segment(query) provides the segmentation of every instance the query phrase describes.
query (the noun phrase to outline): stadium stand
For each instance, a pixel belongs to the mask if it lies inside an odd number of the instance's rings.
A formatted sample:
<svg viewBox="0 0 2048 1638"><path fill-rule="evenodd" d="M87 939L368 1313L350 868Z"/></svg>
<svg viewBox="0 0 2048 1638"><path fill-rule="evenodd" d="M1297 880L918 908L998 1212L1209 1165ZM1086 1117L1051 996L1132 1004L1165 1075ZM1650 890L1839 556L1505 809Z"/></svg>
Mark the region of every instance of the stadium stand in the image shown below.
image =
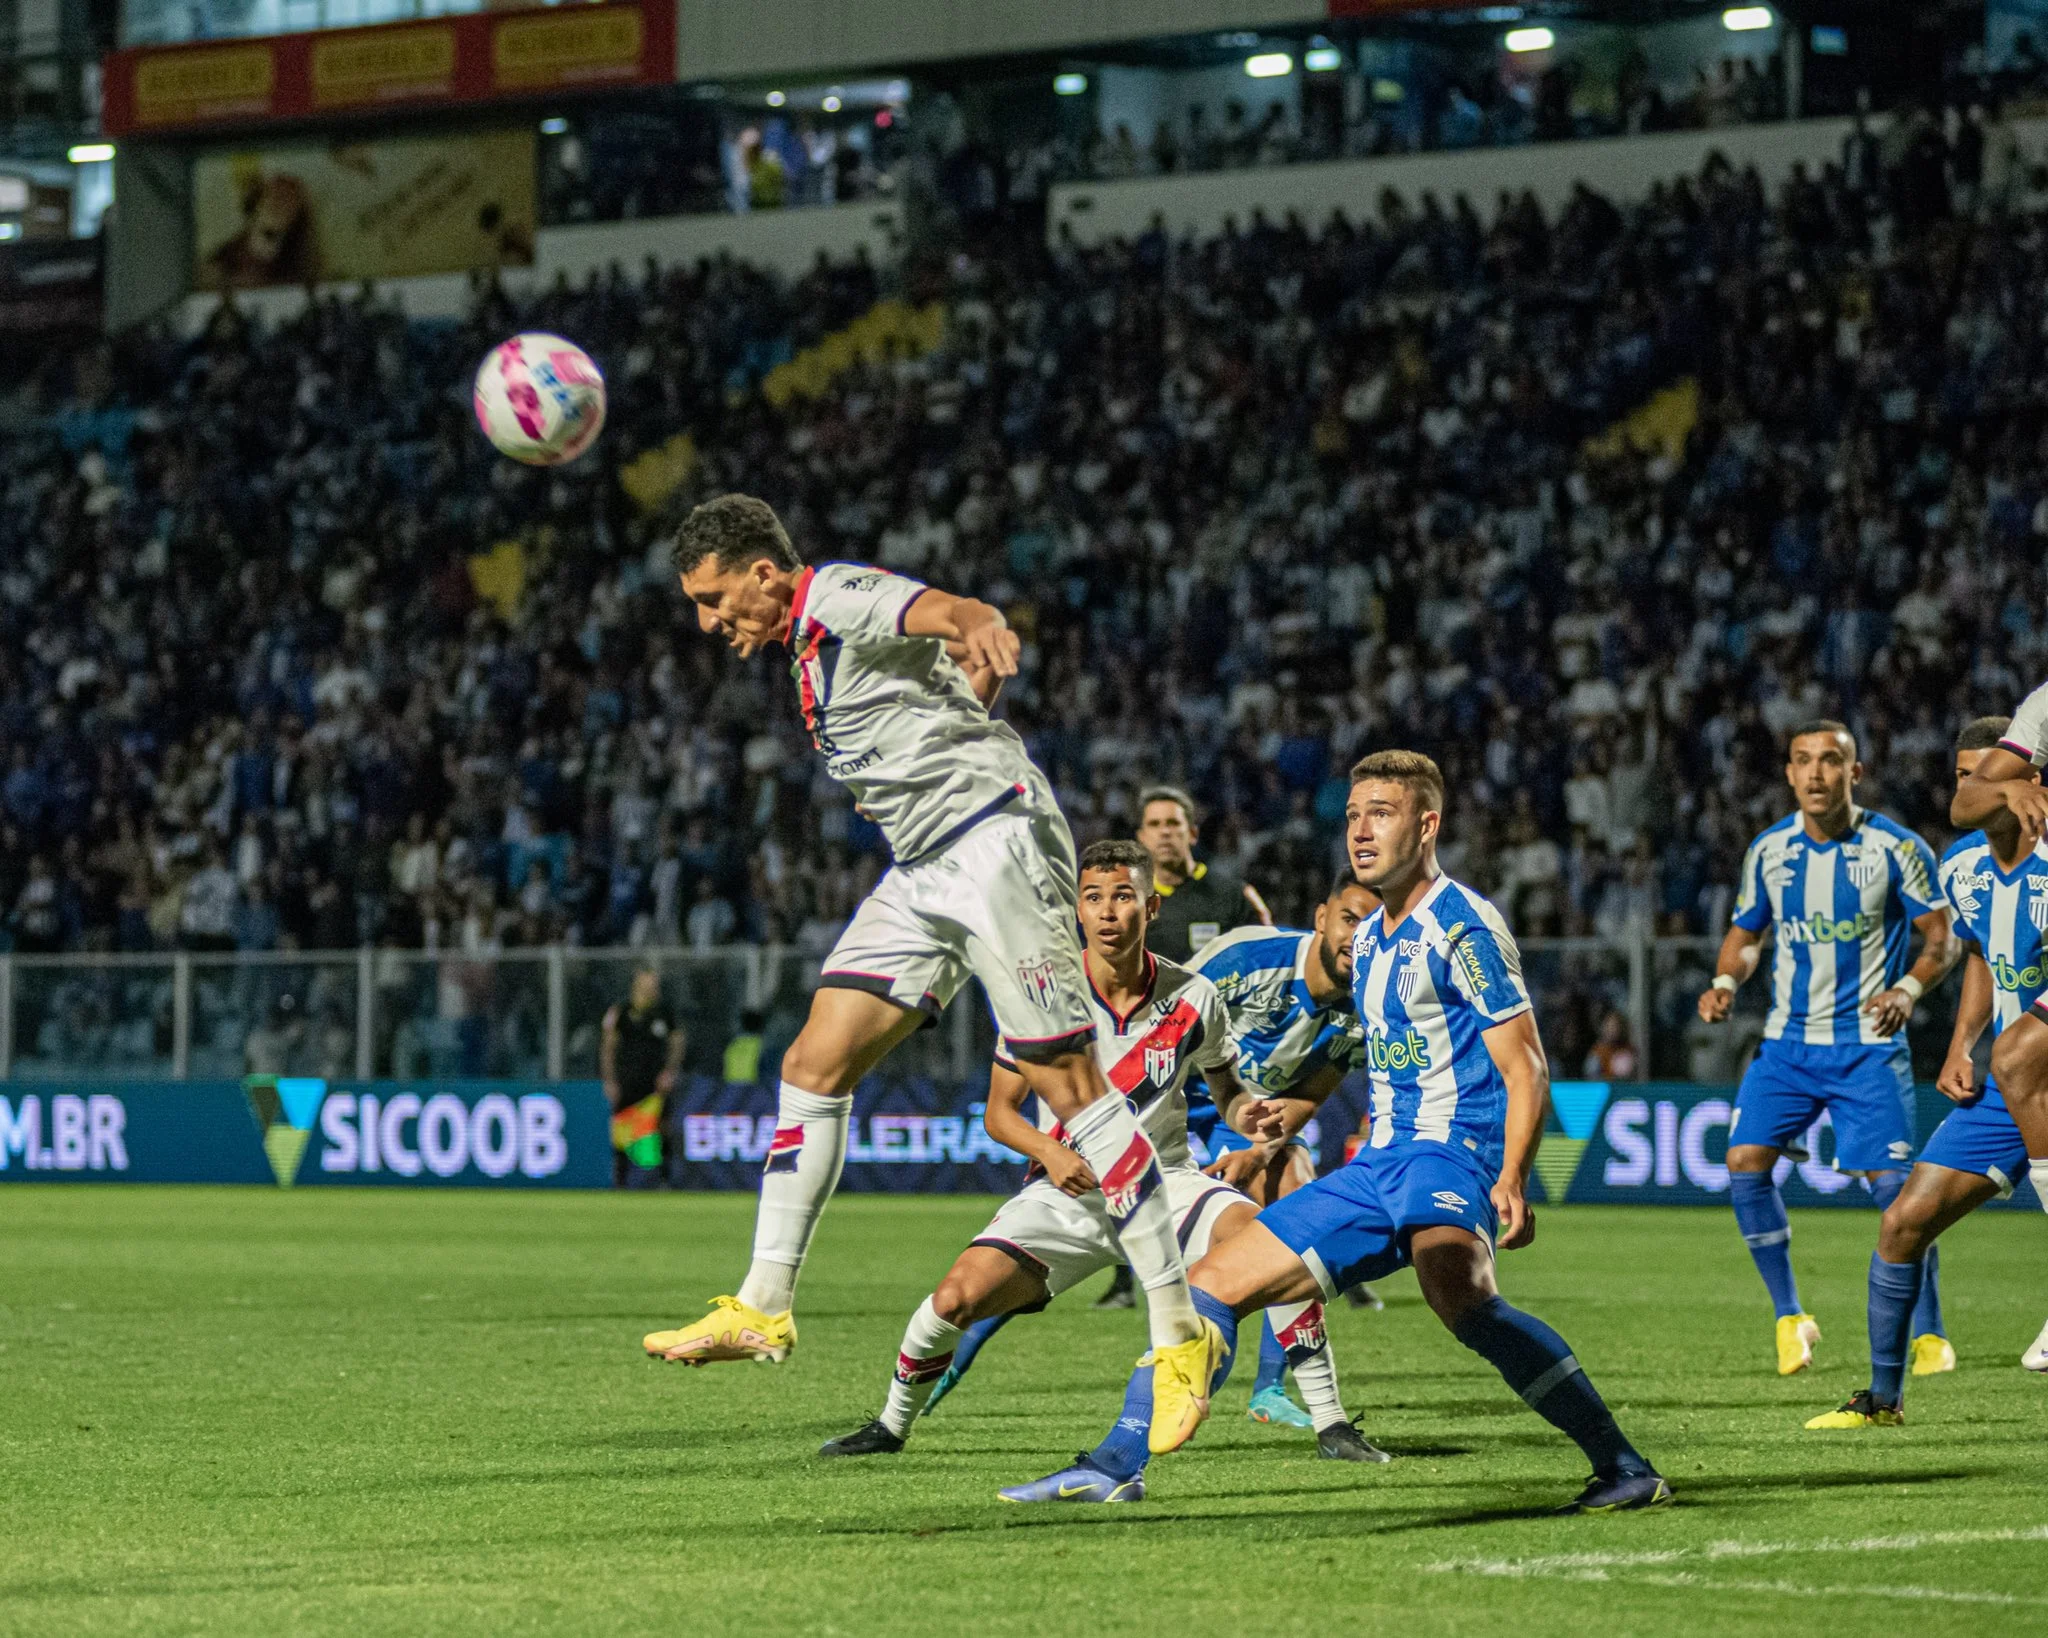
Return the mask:
<svg viewBox="0 0 2048 1638"><path fill-rule="evenodd" d="M2012 701L2048 658L2048 638L2019 578L2048 532L2038 289L2048 184L2003 147L1967 152L1921 114L1768 197L1756 176L1714 164L1623 208L1584 188L1551 220L1532 199L1401 203L1315 227L1252 213L1239 233L906 266L823 265L794 286L728 262L560 285L524 307L484 288L466 325L410 323L366 293L262 330L225 305L196 340L156 331L49 362L8 439L0 609L0 904L16 951L770 943L822 948L885 855L809 754L773 661L741 667L694 639L671 591L660 519L677 504L732 486L767 495L813 555L862 558L992 594L1030 638L1007 709L1059 786L1081 841L1127 825L1135 789L1159 777L1189 784L1212 810L1206 841L1258 879L1282 920L1301 915L1329 871L1350 759L1379 744L1427 747L1473 799L1449 866L1494 892L1524 934L1712 930L1742 842L1783 806L1777 740L1794 720L1839 711L1864 735L1872 801L1940 841L1953 722ZM515 323L574 334L612 376L612 426L596 458L555 474L495 461L467 418L468 362ZM938 350L893 346L771 396L762 378L850 327L885 294L946 304ZM1593 1044L1594 1015L1554 1026Z"/></svg>

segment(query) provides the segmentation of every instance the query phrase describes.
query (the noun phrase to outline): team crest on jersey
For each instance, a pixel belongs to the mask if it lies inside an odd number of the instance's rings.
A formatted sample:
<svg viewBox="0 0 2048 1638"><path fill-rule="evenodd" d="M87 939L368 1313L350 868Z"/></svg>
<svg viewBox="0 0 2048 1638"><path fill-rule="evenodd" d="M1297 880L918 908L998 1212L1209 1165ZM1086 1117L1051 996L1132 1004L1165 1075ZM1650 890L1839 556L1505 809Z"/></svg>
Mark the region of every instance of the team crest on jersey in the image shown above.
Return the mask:
<svg viewBox="0 0 2048 1638"><path fill-rule="evenodd" d="M1146 1077L1155 1085L1163 1088L1171 1084L1177 1063L1178 1051L1173 1045L1157 1046L1148 1044L1144 1047L1143 1058Z"/></svg>
<svg viewBox="0 0 2048 1638"><path fill-rule="evenodd" d="M2028 919L2037 932L2048 933L2048 894L2037 889L2029 893L2027 901L2027 909Z"/></svg>
<svg viewBox="0 0 2048 1638"><path fill-rule="evenodd" d="M1883 858L1866 850L1845 854L1846 871L1852 883L1859 888L1866 889L1876 884L1884 874L1885 867Z"/></svg>
<svg viewBox="0 0 2048 1638"><path fill-rule="evenodd" d="M1419 966L1409 965L1401 968L1396 981L1396 991L1400 1002L1405 1006L1413 1002L1419 983Z"/></svg>
<svg viewBox="0 0 2048 1638"><path fill-rule="evenodd" d="M1045 1011L1052 1011L1056 992L1054 977L1055 967L1051 958L1039 961L1021 963L1017 969L1021 985L1026 995Z"/></svg>

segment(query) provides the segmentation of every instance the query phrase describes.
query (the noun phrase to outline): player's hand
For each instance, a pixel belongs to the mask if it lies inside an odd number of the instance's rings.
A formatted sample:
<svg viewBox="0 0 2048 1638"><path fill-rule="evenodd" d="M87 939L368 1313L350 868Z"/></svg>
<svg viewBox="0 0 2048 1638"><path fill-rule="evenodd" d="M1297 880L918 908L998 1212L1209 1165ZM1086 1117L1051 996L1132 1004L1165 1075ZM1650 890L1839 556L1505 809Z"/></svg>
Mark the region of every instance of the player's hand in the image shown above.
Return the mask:
<svg viewBox="0 0 2048 1638"><path fill-rule="evenodd" d="M1969 1054L1951 1052L1945 1059L1936 1079L1936 1089L1946 1098L1959 1105L1971 1103L1976 1095L1976 1078L1974 1061Z"/></svg>
<svg viewBox="0 0 2048 1638"><path fill-rule="evenodd" d="M1535 1236L1535 1214L1526 1199L1522 1182L1517 1178L1503 1176L1491 1189L1491 1199L1499 1218L1498 1248L1502 1250L1520 1249L1531 1243Z"/></svg>
<svg viewBox="0 0 2048 1638"><path fill-rule="evenodd" d="M1249 1149L1227 1151L1204 1169L1204 1174L1215 1178L1241 1190L1247 1190L1249 1184L1270 1162L1270 1152L1255 1146Z"/></svg>
<svg viewBox="0 0 2048 1638"><path fill-rule="evenodd" d="M1238 1110L1239 1130L1256 1141L1283 1142L1286 1136L1284 1121L1287 1109L1285 1104L1277 1100L1259 1099L1244 1103Z"/></svg>
<svg viewBox="0 0 2048 1638"><path fill-rule="evenodd" d="M1099 1188L1097 1178L1085 1160L1076 1152L1060 1146L1044 1163L1048 1179L1066 1195L1078 1198Z"/></svg>
<svg viewBox="0 0 2048 1638"><path fill-rule="evenodd" d="M993 620L967 632L962 640L965 656L959 663L969 672L984 671L999 679L1017 675L1022 640L1006 625Z"/></svg>
<svg viewBox="0 0 2048 1638"><path fill-rule="evenodd" d="M2025 840L2030 847L2039 842L2048 830L2048 788L2028 781L2004 781L2003 792L2006 806L2018 821Z"/></svg>
<svg viewBox="0 0 2048 1638"><path fill-rule="evenodd" d="M1873 1031L1882 1038L1888 1038L1903 1028L1912 1015L1915 1004L1913 998L1902 989L1894 987L1881 992L1864 1005L1863 1011L1871 1017Z"/></svg>
<svg viewBox="0 0 2048 1638"><path fill-rule="evenodd" d="M1698 1017L1710 1024L1724 1022L1731 1012L1734 1000L1734 992L1723 987L1711 986L1701 993L1697 1003Z"/></svg>

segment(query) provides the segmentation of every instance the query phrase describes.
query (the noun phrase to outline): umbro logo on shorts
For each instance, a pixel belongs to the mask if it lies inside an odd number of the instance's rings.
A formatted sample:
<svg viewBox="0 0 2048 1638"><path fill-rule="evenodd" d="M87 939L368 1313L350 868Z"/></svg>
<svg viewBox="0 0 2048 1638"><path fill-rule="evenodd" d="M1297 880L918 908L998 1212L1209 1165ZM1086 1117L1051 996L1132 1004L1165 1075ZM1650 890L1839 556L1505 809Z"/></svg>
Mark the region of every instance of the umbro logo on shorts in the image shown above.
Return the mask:
<svg viewBox="0 0 2048 1638"><path fill-rule="evenodd" d="M1459 1209L1468 1207L1470 1203L1466 1199L1452 1191L1440 1189L1433 1194L1432 1199L1437 1206L1446 1209Z"/></svg>
<svg viewBox="0 0 2048 1638"><path fill-rule="evenodd" d="M1912 1143L1902 1140L1893 1142L1887 1147L1890 1158L1903 1161L1911 1157Z"/></svg>

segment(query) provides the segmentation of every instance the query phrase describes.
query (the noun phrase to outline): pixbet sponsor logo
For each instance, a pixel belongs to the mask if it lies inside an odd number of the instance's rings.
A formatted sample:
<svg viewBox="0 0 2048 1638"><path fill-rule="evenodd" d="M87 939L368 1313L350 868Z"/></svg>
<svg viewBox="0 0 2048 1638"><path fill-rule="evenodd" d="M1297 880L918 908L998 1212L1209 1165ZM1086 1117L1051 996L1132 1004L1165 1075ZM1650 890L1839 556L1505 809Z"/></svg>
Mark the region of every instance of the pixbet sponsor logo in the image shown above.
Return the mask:
<svg viewBox="0 0 2048 1638"><path fill-rule="evenodd" d="M1419 1030L1412 1026L1402 1035L1397 1037L1378 1031L1369 1032L1366 1042L1367 1056L1373 1068L1385 1072L1404 1071L1411 1068L1426 1070L1431 1067L1427 1042Z"/></svg>
<svg viewBox="0 0 2048 1638"><path fill-rule="evenodd" d="M129 1160L125 1139L127 1113L119 1096L98 1093L86 1095L61 1093L50 1096L46 1107L41 1094L25 1094L15 1101L0 1095L0 1171L16 1163L25 1171L128 1171Z"/></svg>

